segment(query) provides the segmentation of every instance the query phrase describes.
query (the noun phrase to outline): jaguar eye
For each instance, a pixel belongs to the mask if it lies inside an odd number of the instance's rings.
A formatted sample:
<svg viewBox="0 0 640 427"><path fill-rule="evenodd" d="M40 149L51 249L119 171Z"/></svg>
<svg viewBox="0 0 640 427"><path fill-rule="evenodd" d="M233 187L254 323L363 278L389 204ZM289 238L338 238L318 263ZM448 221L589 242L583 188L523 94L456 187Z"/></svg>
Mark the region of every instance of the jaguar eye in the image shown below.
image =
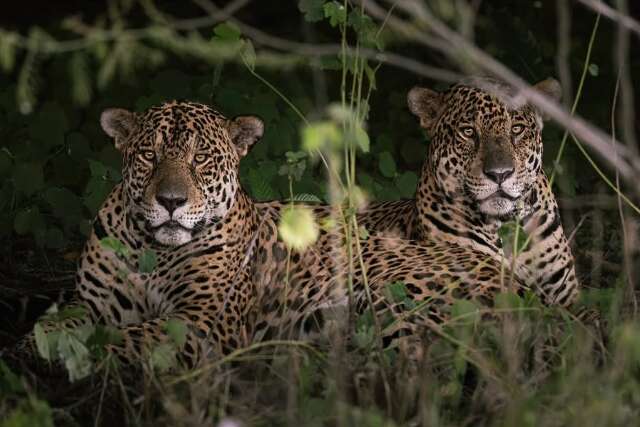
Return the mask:
<svg viewBox="0 0 640 427"><path fill-rule="evenodd" d="M152 150L145 150L141 152L142 157L146 160L151 161L155 159L155 152Z"/></svg>
<svg viewBox="0 0 640 427"><path fill-rule="evenodd" d="M198 164L201 164L205 162L208 158L209 157L205 154L196 154L194 157L194 162Z"/></svg>
<svg viewBox="0 0 640 427"><path fill-rule="evenodd" d="M524 126L519 124L515 124L517 125L513 125L511 129L512 134L517 135L521 134L523 132L524 128Z"/></svg>
<svg viewBox="0 0 640 427"><path fill-rule="evenodd" d="M472 138L475 134L475 130L473 127L469 126L465 126L460 128L460 131L463 137L464 136L466 138Z"/></svg>

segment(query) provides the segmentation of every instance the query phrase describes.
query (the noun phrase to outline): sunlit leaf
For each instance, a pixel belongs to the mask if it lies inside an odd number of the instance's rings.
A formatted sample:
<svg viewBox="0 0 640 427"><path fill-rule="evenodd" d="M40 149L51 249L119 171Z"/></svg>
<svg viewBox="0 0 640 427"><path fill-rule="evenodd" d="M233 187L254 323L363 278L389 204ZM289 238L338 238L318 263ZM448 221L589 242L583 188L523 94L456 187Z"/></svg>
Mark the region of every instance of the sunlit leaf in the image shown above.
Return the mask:
<svg viewBox="0 0 640 427"><path fill-rule="evenodd" d="M0 31L0 68L6 73L11 72L14 66L15 60L16 34L4 31Z"/></svg>
<svg viewBox="0 0 640 427"><path fill-rule="evenodd" d="M242 48L240 52L241 57L246 66L251 70L255 70L256 53L252 43L250 40L244 40Z"/></svg>
<svg viewBox="0 0 640 427"><path fill-rule="evenodd" d="M283 212L278 227L281 238L288 247L298 250L302 250L315 243L319 234L319 230L312 211L305 207L301 206L287 207Z"/></svg>
<svg viewBox="0 0 640 427"><path fill-rule="evenodd" d="M51 360L52 358L50 343L46 333L45 333L44 329L40 323L36 323L33 328L34 336L35 341L38 352L41 357L47 360Z"/></svg>
<svg viewBox="0 0 640 427"><path fill-rule="evenodd" d="M225 22L215 26L213 31L215 35L219 40L224 41L236 41L240 39L241 33L240 29L231 23Z"/></svg>
<svg viewBox="0 0 640 427"><path fill-rule="evenodd" d="M336 124L330 121L324 121L311 124L304 127L302 131L302 138L304 148L309 151L321 150L327 148L339 148L341 140L341 133Z"/></svg>
<svg viewBox="0 0 640 427"><path fill-rule="evenodd" d="M152 350L150 357L150 361L152 366L160 372L164 372L176 366L177 359L176 356L176 350L175 346L169 343L162 343L155 346Z"/></svg>
<svg viewBox="0 0 640 427"><path fill-rule="evenodd" d="M362 127L358 126L355 130L355 138L357 145L364 153L368 153L370 149L370 142L369 137L366 131Z"/></svg>

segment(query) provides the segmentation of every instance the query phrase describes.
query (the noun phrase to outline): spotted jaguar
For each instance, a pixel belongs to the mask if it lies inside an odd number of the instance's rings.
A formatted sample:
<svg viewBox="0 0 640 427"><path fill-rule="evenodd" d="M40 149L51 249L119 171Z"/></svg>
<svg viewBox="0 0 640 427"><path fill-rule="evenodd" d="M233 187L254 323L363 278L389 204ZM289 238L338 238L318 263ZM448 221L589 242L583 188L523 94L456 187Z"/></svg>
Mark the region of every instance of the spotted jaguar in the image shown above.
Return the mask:
<svg viewBox="0 0 640 427"><path fill-rule="evenodd" d="M143 359L151 348L171 340L167 325L174 318L187 325L186 338L178 350L180 361L188 366L244 346L266 336L297 337L314 325L320 311L345 304L350 296L345 284L348 264L354 265L352 299L359 312L373 306L375 314L395 313L395 321L384 324L384 337L392 337L443 321L452 302L461 297L476 300L480 304L491 305L495 294L505 289L502 263L479 251L445 241L411 242L377 235L355 243L351 251L346 251L339 226L321 229L318 242L305 250L291 251L278 236L278 223L289 202L255 203L243 189L238 178L240 160L262 136L265 124L255 116L241 116L230 119L207 105L173 101L137 114L123 109L108 109L101 115L101 125L123 156L122 180L108 196L93 223L92 231L81 255L76 276L76 303L88 312L86 320L68 319L66 326L78 326L82 321L116 326L123 338L106 349L127 365ZM409 297L425 307L403 315L402 302L389 297L386 285L403 282ZM151 251L157 261L154 270L148 272L141 265ZM527 289L517 278L510 281L517 292ZM312 206L317 216L327 215L325 206ZM33 348L33 335L24 339L22 347ZM45 331L58 326L44 322Z"/></svg>
<svg viewBox="0 0 640 427"><path fill-rule="evenodd" d="M542 132L544 115L533 107L512 87L491 78L470 78L441 92L417 86L408 93L408 108L418 119L429 140L427 156L423 164L415 199L374 203L359 214L359 222L372 232L389 233L419 241L451 243L483 253L496 259L505 259L498 230L507 221L520 221L528 243L509 263L523 282L538 293L546 304L569 306L575 301L579 290L571 249L564 233L557 204L549 182L542 168ZM549 77L532 87L553 99L560 100L561 88L557 81Z"/></svg>

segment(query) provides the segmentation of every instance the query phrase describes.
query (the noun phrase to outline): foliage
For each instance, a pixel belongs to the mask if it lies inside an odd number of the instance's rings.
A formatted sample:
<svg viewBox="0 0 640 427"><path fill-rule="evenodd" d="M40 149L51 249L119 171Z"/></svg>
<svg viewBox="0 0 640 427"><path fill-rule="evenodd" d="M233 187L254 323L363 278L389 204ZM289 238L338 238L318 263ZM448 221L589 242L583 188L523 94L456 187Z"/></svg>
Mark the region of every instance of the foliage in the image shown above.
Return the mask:
<svg viewBox="0 0 640 427"><path fill-rule="evenodd" d="M318 239L319 230L311 209L303 206L292 206L283 211L278 228L279 234L285 244L289 247L298 250L303 250L314 243Z"/></svg>
<svg viewBox="0 0 640 427"><path fill-rule="evenodd" d="M267 125L264 137L241 163L241 183L257 200L284 199L295 203L335 202L320 155L326 155L346 190L347 217L365 198L387 200L413 196L426 150L425 137L406 108L406 91L416 83L443 88L400 70L342 52L305 57L270 49L231 20L178 29L170 23L184 14L167 2L118 0L86 22L76 16L25 31L0 30L0 235L11 263L23 262L11 250L24 246L51 259L77 253L102 202L121 177L121 156L98 125L101 110L115 106L140 111L168 99L179 98L214 104L228 116L257 113ZM394 327L394 318L377 319L369 309L357 318L348 342L327 332L313 350L284 341L207 363L211 373L186 381L177 367L177 349L185 345L188 326L174 318L164 324L168 341L152 348L143 364L144 384L128 395L106 363L104 346L122 339L117 330L96 326L66 327L63 323L83 314L73 310L51 311L45 320L61 325L46 335L40 323L35 326L37 350L47 361L64 363L71 380L99 381L88 374L99 373L101 387L115 389L108 398L120 403L111 414L133 424L211 424L231 414L252 425L471 425L482 419L486 425L631 425L638 416L640 340L637 318L621 315L628 272L612 268L599 274L595 287L608 284L610 289L585 291L581 303L605 314L600 327L586 326L561 310L544 308L535 297L503 294L496 301L496 316L490 317L471 301L458 301L451 309L451 320L440 329L425 331L429 344L420 365L402 347L380 347L377 329ZM259 19L259 29L296 39L400 53L425 63L443 65L439 55L417 49L346 1L298 0L296 9L286 2L251 2L251 13L268 15L273 8L278 19ZM555 74L557 40L546 24L555 25L555 2L534 2L515 11L509 1L484 2L476 20L476 43L532 82ZM75 414L76 404L60 409L0 360L0 410L3 426L50 425L63 413ZM545 127L545 166L557 170L556 191L562 198L590 193L599 179L572 144L556 164L555 155L563 133L553 126ZM580 113L607 129L609 105L603 106L603 93L610 93L618 70L609 63L611 31L595 47ZM578 231L578 261L589 276L595 250L610 254L609 264L621 264L623 244L617 217L586 212L592 230L602 229L597 250L591 234ZM284 214L279 229L282 239L293 249L309 246L330 223L317 224L309 208L293 207ZM577 8L569 64L575 75L584 63L583 47L593 18ZM408 315L423 310L402 283L388 284L385 296ZM428 2L445 22L464 29L463 2L438 1ZM501 233L503 240L520 250L525 236L518 224L507 223ZM152 250L138 254L140 273L153 272L158 259ZM107 238L100 243L124 259L132 255L121 242ZM82 47L67 50L69 38ZM365 239L367 230L352 229Z"/></svg>

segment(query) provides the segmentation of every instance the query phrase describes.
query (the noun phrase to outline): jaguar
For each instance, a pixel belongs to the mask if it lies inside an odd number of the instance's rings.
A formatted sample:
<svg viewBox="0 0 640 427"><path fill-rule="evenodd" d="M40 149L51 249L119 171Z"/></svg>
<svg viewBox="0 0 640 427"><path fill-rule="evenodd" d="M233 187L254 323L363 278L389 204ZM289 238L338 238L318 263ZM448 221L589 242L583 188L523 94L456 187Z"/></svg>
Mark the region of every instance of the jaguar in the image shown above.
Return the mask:
<svg viewBox="0 0 640 427"><path fill-rule="evenodd" d="M116 185L98 212L79 261L76 277L76 297L70 306L79 306L88 314L83 318L64 319L62 327L76 327L84 323L105 324L117 328L123 340L107 345L107 351L125 364L133 364L147 356L150 350L172 339L167 324L176 319L186 326L185 338L177 350L180 362L191 367L206 359L227 353L265 337L286 335L294 338L307 332L322 315L321 311L345 305L349 297L346 284L348 265L353 265L353 302L361 313L372 305L375 314L393 313L393 321L384 323L384 336L391 338L442 322L455 299L466 298L490 306L496 293L505 290L503 263L481 252L447 241L410 242L376 235L355 243L347 252L340 226L320 228L318 241L308 249L293 250L278 235L278 223L289 202L256 203L243 189L238 178L240 161L263 135L265 125L258 117L246 115L230 119L211 107L193 102L171 101L139 113L117 108L105 110L100 117L101 126L123 156L122 181ZM420 309L404 314L403 302L388 296L388 284L401 282ZM33 351L35 344L33 334L21 340L20 348ZM319 219L329 211L326 206L308 206ZM527 290L517 277L509 282L518 293ZM143 268L151 253L156 261L153 269ZM45 333L62 325L42 322Z"/></svg>
<svg viewBox="0 0 640 427"><path fill-rule="evenodd" d="M462 81L441 92L422 87L415 87L408 93L408 106L429 139L428 152L422 167L415 199L373 203L358 214L359 223L374 233L393 234L402 238L425 242L451 243L504 260L506 256L498 230L507 221L519 221L528 244L507 261L519 279L537 293L546 304L569 306L576 300L580 286L576 276L572 252L564 232L556 200L542 166L543 143L542 138L544 114L532 107L516 89L500 81L484 77L474 77ZM549 78L534 84L534 88L556 101L560 99L561 87L555 79Z"/></svg>

